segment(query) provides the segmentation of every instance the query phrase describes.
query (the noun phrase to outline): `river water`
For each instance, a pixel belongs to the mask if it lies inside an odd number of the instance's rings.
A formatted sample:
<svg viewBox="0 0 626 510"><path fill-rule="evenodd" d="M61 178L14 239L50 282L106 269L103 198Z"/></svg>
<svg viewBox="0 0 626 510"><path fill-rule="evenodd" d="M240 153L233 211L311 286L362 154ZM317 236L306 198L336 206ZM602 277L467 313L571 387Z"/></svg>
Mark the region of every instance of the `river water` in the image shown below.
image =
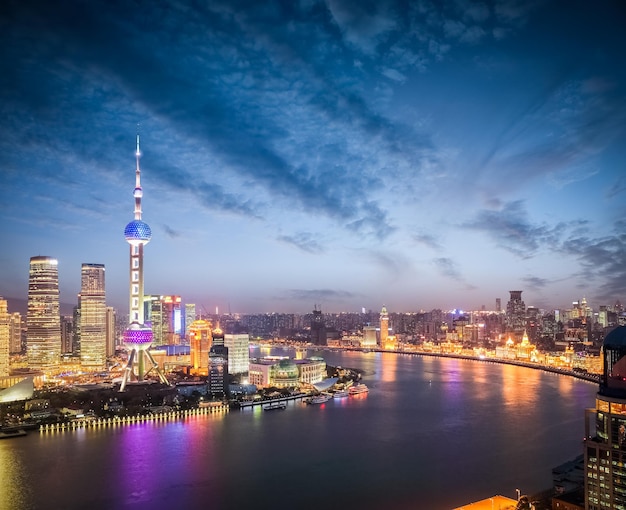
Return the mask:
<svg viewBox="0 0 626 510"><path fill-rule="evenodd" d="M585 408L593 406L597 386L574 378L520 367L462 360L384 353L308 352L322 355L328 364L363 369L370 393L313 406L291 401L285 411L264 412L259 408L171 421L50 433L31 432L27 437L0 441L0 509L167 509L190 508L231 509L419 509L430 510L447 509L498 494L515 498L517 488L527 494L551 487L551 468L582 453Z"/></svg>

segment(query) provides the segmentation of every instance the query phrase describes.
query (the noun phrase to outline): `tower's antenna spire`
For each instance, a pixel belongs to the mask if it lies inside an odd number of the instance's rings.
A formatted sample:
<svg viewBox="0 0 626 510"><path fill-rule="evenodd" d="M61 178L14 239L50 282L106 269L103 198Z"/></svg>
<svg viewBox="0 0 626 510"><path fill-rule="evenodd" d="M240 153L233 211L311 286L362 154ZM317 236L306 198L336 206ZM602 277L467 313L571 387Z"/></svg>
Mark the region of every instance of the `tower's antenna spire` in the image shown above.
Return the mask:
<svg viewBox="0 0 626 510"><path fill-rule="evenodd" d="M136 145L136 181L134 193L135 201L135 205L134 216L136 220L141 220L142 213L141 204L142 191L140 179L140 165L139 160L141 155L140 148L140 140L139 129L140 125L138 122L137 126Z"/></svg>

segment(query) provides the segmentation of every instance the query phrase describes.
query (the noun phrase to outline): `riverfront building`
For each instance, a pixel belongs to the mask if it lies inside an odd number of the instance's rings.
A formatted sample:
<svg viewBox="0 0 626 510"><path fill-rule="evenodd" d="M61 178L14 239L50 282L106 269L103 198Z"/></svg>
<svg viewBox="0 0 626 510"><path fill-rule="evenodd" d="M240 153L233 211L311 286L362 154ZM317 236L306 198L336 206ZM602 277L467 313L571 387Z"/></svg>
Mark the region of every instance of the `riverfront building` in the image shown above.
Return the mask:
<svg viewBox="0 0 626 510"><path fill-rule="evenodd" d="M244 374L248 373L249 367L249 334L224 334L224 344L228 349L228 373L232 375L237 374Z"/></svg>
<svg viewBox="0 0 626 510"><path fill-rule="evenodd" d="M36 370L51 371L58 369L60 364L61 344L60 312L59 297L58 268L58 260L45 256L36 256L30 258L27 321L27 358L29 368Z"/></svg>
<svg viewBox="0 0 626 510"><path fill-rule="evenodd" d="M603 371L596 399L596 407L586 411L586 438L584 455L585 461L585 510L618 510L626 508L626 326L619 326L606 336L602 348L604 359ZM590 433L590 417L595 423L595 434Z"/></svg>
<svg viewBox="0 0 626 510"><path fill-rule="evenodd" d="M107 353L106 344L106 313L105 290L105 268L103 264L85 264L81 268L81 291L79 296L80 312L81 349L80 354L81 365L84 369L92 371L100 371L105 369Z"/></svg>
<svg viewBox="0 0 626 510"><path fill-rule="evenodd" d="M192 374L197 375L208 375L209 359L209 351L212 345L212 326L210 322L205 320L198 320L188 324L188 333L190 344L190 361Z"/></svg>
<svg viewBox="0 0 626 510"><path fill-rule="evenodd" d="M9 355L10 333L11 327L10 316L8 312L8 305L6 300L0 297L0 378L9 376Z"/></svg>

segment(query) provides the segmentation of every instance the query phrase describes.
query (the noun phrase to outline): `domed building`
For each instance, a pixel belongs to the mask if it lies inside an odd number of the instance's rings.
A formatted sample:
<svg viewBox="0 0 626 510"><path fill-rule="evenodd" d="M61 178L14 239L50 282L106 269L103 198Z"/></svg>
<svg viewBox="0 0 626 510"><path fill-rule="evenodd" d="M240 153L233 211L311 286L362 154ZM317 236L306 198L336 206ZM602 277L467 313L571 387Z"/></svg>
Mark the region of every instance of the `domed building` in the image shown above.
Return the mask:
<svg viewBox="0 0 626 510"><path fill-rule="evenodd" d="M586 411L585 470L585 501L587 510L626 509L626 326L620 326L609 333L604 340L602 348L603 362L603 370L596 399L596 407ZM591 417L595 417L595 434L590 433L589 426Z"/></svg>
<svg viewBox="0 0 626 510"><path fill-rule="evenodd" d="M270 381L272 381L272 385L280 388L298 386L299 382L299 371L296 363L288 359L284 359L272 367L270 373Z"/></svg>

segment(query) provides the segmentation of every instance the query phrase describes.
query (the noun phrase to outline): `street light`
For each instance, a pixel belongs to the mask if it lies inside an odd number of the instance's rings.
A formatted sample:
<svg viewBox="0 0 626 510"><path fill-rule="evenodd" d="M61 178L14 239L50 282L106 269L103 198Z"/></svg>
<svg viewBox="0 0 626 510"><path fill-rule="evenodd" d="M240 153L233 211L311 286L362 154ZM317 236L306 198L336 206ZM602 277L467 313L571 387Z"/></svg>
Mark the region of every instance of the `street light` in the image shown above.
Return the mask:
<svg viewBox="0 0 626 510"><path fill-rule="evenodd" d="M521 492L519 488L514 489L516 490L517 496L517 500L519 501L521 497Z"/></svg>

